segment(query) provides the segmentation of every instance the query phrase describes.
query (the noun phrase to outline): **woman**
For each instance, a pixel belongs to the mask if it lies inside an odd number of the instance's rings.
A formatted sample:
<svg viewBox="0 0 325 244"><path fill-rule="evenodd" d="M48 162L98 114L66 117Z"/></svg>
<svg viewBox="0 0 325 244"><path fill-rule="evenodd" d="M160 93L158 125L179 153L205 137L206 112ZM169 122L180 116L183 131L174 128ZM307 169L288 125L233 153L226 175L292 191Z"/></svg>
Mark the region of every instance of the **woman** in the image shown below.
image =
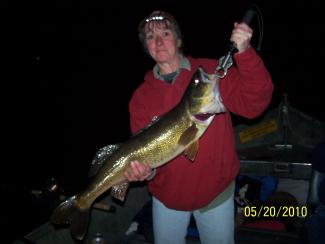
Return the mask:
<svg viewBox="0 0 325 244"><path fill-rule="evenodd" d="M253 118L261 114L266 108L271 100L273 89L271 78L261 59L250 44L253 31L246 23L235 23L230 40L239 51L233 56L237 66L229 69L226 77L221 80L219 88L223 103L227 109L226 113L218 114L214 120L200 140L200 148L194 162L190 163L186 157L180 156L156 170L152 170L147 162L132 162L130 171L125 173L125 177L130 181L137 181L148 180L148 187L153 199L153 223L155 243L185 243L185 238L191 215L195 218L201 241L206 244L225 243L234 243L234 180L239 171L240 165L236 152L233 129L230 112L249 118ZM171 14L161 11L154 11L139 24L139 37L146 51L156 63L152 70L148 71L143 82L135 91L129 104L131 127L133 133L146 126L154 118L167 112L177 105L199 64L209 73L214 73L219 61L210 59L186 57L182 52L182 37L178 23Z"/></svg>

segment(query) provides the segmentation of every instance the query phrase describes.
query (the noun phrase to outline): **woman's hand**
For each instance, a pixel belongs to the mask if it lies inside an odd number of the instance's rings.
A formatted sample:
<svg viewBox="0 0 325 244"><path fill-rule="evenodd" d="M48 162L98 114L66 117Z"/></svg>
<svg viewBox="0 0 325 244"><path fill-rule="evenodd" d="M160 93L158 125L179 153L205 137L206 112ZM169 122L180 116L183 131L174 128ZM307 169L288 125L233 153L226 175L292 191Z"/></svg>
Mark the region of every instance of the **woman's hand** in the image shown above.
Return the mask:
<svg viewBox="0 0 325 244"><path fill-rule="evenodd" d="M235 47L238 49L238 53L244 52L245 50L249 48L251 39L253 34L253 31L247 24L243 23L234 23L234 28L231 36L230 41L234 43Z"/></svg>
<svg viewBox="0 0 325 244"><path fill-rule="evenodd" d="M124 173L124 177L130 182L135 181L141 181L148 180L152 179L155 173L155 169L152 169L150 165L146 162L141 163L138 161L133 161L132 163L131 161L130 168Z"/></svg>

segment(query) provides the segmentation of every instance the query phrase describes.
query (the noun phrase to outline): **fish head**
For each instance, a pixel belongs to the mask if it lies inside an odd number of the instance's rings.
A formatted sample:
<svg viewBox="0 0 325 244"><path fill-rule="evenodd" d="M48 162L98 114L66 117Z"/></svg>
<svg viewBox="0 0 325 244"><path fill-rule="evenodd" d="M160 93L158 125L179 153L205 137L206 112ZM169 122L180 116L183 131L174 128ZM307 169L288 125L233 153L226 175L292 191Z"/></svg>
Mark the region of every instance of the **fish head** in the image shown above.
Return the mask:
<svg viewBox="0 0 325 244"><path fill-rule="evenodd" d="M193 120L200 123L206 124L210 124L215 114L225 112L226 110L222 102L219 89L219 79L216 74L210 74L204 71L203 67L199 67L195 73L192 78L191 83L187 92L188 110L191 115Z"/></svg>

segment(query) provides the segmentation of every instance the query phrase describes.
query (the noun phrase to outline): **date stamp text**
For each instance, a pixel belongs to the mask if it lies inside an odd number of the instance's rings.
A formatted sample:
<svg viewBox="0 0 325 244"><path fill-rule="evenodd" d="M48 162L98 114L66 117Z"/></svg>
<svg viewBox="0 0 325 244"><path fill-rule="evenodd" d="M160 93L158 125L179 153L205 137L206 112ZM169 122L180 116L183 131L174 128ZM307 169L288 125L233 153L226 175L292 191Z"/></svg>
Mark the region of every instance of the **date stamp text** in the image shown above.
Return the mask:
<svg viewBox="0 0 325 244"><path fill-rule="evenodd" d="M243 213L245 217L258 217L256 218L262 217L289 218L298 217L302 217L304 218L308 216L308 211L309 213L307 206L266 206L260 205L262 206L245 206L244 209Z"/></svg>

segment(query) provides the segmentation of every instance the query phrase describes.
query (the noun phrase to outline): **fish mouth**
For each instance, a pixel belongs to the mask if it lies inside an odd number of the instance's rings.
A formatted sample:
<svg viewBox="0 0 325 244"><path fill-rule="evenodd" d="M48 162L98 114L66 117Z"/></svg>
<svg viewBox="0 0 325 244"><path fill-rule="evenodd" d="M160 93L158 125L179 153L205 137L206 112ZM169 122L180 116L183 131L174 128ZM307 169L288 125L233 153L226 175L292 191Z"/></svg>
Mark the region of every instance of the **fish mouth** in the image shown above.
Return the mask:
<svg viewBox="0 0 325 244"><path fill-rule="evenodd" d="M212 116L216 115L212 113L201 113L199 114L195 114L194 116L196 120L201 121L205 121L207 120Z"/></svg>

